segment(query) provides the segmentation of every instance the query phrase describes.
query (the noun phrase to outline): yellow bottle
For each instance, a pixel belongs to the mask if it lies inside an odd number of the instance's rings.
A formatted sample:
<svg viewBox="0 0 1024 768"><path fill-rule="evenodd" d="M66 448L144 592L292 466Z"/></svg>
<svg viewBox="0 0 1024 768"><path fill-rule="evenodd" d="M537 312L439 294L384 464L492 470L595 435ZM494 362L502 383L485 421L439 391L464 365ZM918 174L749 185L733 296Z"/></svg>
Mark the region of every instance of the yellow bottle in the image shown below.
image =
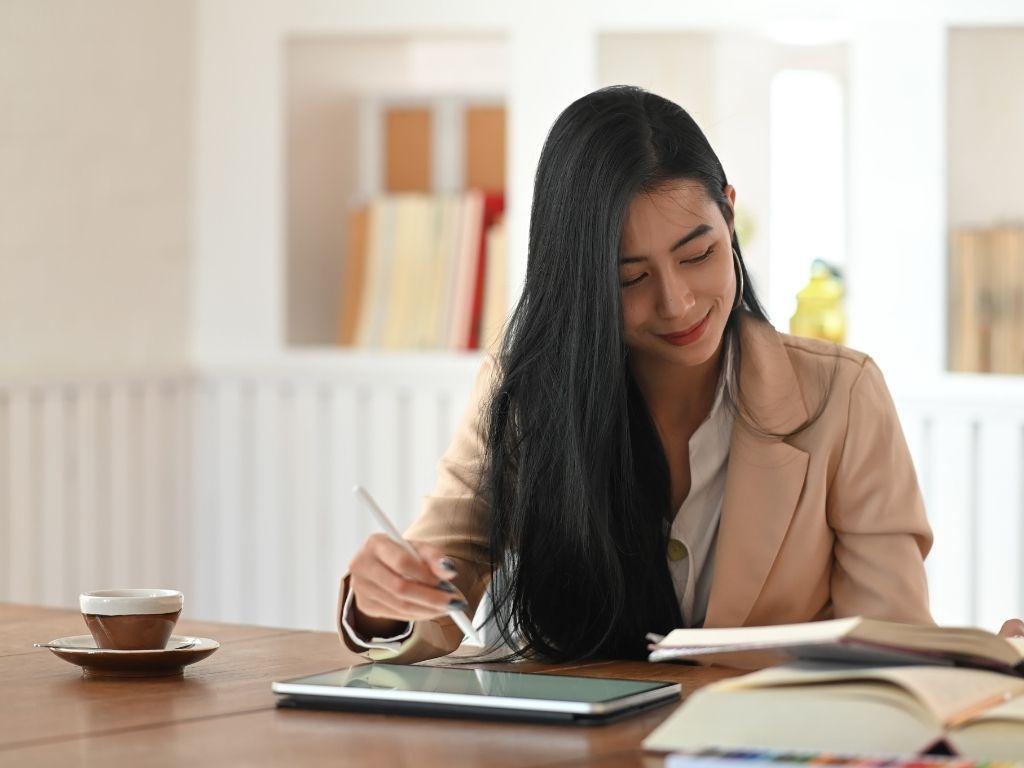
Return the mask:
<svg viewBox="0 0 1024 768"><path fill-rule="evenodd" d="M810 281L797 295L797 310L790 320L790 334L832 341L840 344L845 343L846 320L843 304L843 285L841 280L824 261L817 259L812 263Z"/></svg>

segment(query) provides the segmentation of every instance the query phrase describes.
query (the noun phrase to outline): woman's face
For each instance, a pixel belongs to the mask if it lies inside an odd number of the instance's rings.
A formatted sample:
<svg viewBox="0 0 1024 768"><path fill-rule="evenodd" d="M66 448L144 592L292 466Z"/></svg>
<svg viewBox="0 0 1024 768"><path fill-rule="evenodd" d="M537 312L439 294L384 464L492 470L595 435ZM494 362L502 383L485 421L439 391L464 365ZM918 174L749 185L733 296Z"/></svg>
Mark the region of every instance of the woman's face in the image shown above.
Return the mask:
<svg viewBox="0 0 1024 768"><path fill-rule="evenodd" d="M690 366L706 362L718 347L735 299L736 281L731 244L732 231L721 211L698 182L680 181L649 194L639 194L631 202L623 232L619 266L625 342L633 359L665 362ZM735 199L735 189L727 185L724 190L731 208Z"/></svg>

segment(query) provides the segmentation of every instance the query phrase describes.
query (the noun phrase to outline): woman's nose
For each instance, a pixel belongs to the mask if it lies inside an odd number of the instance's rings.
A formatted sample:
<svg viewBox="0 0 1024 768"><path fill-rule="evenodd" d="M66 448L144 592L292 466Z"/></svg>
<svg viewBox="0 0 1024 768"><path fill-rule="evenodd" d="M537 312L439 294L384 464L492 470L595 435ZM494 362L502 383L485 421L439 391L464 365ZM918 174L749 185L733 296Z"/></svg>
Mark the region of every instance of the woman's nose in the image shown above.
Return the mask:
<svg viewBox="0 0 1024 768"><path fill-rule="evenodd" d="M658 304L657 311L661 317L668 319L686 316L695 304L694 294L687 281L681 277L668 273L662 275L659 281L658 294Z"/></svg>

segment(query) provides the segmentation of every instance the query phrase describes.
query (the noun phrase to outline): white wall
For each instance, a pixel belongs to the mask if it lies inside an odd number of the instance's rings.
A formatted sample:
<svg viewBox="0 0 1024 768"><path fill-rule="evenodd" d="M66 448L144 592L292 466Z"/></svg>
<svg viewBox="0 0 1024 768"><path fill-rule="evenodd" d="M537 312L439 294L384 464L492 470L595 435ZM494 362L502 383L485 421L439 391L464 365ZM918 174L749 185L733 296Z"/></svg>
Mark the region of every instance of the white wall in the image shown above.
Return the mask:
<svg viewBox="0 0 1024 768"><path fill-rule="evenodd" d="M1024 45L1024 25L1015 29L965 28L950 30L948 53L948 123L949 159L948 212L950 228L986 226L1001 220L1024 222L1024 155L1019 146L1024 132Z"/></svg>
<svg viewBox="0 0 1024 768"><path fill-rule="evenodd" d="M192 1L98 0L84 4L49 0L4 0L0 5L0 374L9 375L181 365L186 357L187 325L186 285L189 268L189 191L193 145L191 139L195 10Z"/></svg>

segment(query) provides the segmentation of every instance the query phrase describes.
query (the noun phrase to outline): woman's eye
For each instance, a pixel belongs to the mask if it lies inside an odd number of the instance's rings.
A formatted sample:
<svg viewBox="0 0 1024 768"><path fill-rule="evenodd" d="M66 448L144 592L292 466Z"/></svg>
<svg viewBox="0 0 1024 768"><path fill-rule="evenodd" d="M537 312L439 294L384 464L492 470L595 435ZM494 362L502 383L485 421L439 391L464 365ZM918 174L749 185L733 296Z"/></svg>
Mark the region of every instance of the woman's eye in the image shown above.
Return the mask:
<svg viewBox="0 0 1024 768"><path fill-rule="evenodd" d="M709 258L713 251L713 247L709 247L706 252L699 256L693 259L688 260L688 261L684 263L699 263L704 261Z"/></svg>
<svg viewBox="0 0 1024 768"><path fill-rule="evenodd" d="M697 257L679 262L685 264L695 264L700 263L708 259L714 250L713 247L709 247L703 254ZM643 273L635 278L626 282L621 283L621 287L628 287L639 283L647 274Z"/></svg>

